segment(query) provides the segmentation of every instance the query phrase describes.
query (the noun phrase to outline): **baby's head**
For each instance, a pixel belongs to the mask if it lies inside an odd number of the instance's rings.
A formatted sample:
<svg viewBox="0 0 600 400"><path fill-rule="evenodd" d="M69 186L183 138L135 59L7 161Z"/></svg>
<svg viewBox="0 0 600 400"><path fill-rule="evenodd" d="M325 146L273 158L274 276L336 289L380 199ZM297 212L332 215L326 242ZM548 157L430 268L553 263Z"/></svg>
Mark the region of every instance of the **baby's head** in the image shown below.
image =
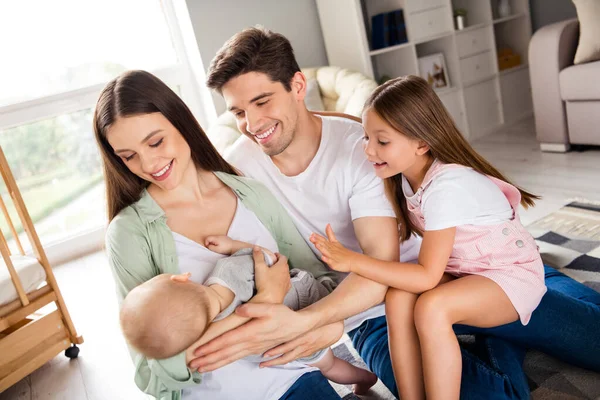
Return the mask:
<svg viewBox="0 0 600 400"><path fill-rule="evenodd" d="M190 346L202 335L209 323L209 307L210 301L205 287L192 281L178 282L172 280L170 274L161 274L147 281L130 291L122 303L120 314L121 327L125 337L131 346L147 357L155 359L163 359L176 355Z"/></svg>

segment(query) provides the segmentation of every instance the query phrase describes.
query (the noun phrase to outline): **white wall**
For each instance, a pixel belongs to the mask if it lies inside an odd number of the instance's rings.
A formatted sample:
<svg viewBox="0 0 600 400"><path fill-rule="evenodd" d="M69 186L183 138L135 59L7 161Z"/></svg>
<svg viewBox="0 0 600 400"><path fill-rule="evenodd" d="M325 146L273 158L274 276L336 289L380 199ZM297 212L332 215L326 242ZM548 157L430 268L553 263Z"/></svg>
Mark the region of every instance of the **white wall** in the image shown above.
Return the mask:
<svg viewBox="0 0 600 400"><path fill-rule="evenodd" d="M211 60L228 38L245 28L260 24L269 29L282 34L289 39L294 49L297 61L301 67L323 66L328 64L315 0L186 0L190 17L204 67L208 69ZM219 94L213 93L216 109L219 114L225 110L225 105Z"/></svg>

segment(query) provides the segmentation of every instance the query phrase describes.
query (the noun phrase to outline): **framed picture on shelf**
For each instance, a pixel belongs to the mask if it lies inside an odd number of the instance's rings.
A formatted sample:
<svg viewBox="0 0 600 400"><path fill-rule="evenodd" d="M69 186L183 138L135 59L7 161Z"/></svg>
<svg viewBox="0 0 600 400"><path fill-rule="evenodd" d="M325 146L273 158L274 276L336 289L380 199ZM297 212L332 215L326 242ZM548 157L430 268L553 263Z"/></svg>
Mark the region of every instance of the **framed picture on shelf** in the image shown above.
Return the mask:
<svg viewBox="0 0 600 400"><path fill-rule="evenodd" d="M443 53L438 53L418 58L419 70L419 75L423 78L435 89L449 88L451 86L447 70Z"/></svg>

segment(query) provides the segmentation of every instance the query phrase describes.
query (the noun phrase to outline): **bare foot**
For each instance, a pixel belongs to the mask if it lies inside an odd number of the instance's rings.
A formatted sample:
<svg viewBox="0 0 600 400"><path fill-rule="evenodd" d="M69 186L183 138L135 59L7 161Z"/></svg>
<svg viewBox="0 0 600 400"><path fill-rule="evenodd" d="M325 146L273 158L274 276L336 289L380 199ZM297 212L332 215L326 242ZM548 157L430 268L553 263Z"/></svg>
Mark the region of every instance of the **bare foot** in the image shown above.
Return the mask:
<svg viewBox="0 0 600 400"><path fill-rule="evenodd" d="M378 379L376 375L369 371L365 371L364 377L361 377L361 381L353 385L353 390L356 395L364 395L368 392L371 387L375 385Z"/></svg>

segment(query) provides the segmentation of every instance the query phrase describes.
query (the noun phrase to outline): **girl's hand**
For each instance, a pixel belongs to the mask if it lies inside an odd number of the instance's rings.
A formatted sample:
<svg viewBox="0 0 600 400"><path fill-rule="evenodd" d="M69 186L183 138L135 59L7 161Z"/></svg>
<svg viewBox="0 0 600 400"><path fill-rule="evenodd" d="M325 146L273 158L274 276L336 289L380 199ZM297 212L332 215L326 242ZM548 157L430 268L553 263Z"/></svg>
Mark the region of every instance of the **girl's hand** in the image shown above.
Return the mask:
<svg viewBox="0 0 600 400"><path fill-rule="evenodd" d="M209 236L205 239L205 247L214 252L225 255L232 255L233 251L234 240L224 235L215 235Z"/></svg>
<svg viewBox="0 0 600 400"><path fill-rule="evenodd" d="M352 272L352 266L358 254L347 249L340 243L337 240L330 224L327 224L326 229L327 238L314 233L311 233L310 240L321 253L322 255L322 261L326 263L334 270L342 272Z"/></svg>
<svg viewBox="0 0 600 400"><path fill-rule="evenodd" d="M285 296L291 287L289 268L286 256L275 254L274 263L271 267L267 266L262 250L257 245L253 249L253 253L255 276L255 284L257 289L257 293L255 297L259 298L258 302L275 303L282 303Z"/></svg>

